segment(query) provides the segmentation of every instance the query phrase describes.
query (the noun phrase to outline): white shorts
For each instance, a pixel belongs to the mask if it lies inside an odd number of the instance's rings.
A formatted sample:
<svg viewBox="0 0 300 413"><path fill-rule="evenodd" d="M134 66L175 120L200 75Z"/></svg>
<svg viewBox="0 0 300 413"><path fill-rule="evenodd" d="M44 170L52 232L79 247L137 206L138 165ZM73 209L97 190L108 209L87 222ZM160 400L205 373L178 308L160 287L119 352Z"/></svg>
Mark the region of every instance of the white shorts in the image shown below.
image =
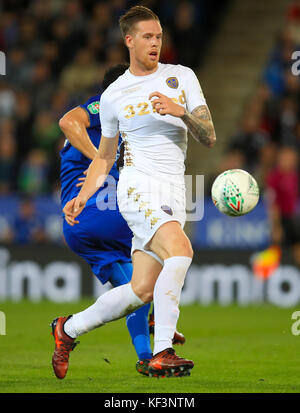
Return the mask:
<svg viewBox="0 0 300 413"><path fill-rule="evenodd" d="M118 203L120 211L133 233L131 254L136 250L140 250L145 252L152 256L161 263L163 263L161 259L146 246L161 225L171 221L178 221L183 229L186 219L185 185L174 182L167 182L157 178L152 177L132 167L128 167L121 170L117 193Z"/></svg>

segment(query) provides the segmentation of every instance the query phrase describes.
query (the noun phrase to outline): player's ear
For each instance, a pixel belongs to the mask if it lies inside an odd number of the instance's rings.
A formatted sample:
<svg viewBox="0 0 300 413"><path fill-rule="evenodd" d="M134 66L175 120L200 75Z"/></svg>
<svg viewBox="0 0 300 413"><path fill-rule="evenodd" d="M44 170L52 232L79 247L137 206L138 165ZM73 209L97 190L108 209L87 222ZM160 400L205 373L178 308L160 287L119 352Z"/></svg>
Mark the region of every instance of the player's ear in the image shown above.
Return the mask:
<svg viewBox="0 0 300 413"><path fill-rule="evenodd" d="M124 39L124 41L125 45L128 49L133 48L133 36L129 34L127 34Z"/></svg>

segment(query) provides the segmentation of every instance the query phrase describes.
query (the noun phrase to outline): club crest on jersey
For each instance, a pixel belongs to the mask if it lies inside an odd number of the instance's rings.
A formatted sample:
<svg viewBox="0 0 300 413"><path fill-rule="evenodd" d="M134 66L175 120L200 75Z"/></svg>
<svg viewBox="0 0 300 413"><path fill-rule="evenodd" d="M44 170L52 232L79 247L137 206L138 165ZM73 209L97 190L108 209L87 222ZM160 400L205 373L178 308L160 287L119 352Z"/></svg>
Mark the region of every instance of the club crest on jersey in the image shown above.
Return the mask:
<svg viewBox="0 0 300 413"><path fill-rule="evenodd" d="M166 81L167 85L171 88L176 89L178 88L178 79L175 77L169 77Z"/></svg>

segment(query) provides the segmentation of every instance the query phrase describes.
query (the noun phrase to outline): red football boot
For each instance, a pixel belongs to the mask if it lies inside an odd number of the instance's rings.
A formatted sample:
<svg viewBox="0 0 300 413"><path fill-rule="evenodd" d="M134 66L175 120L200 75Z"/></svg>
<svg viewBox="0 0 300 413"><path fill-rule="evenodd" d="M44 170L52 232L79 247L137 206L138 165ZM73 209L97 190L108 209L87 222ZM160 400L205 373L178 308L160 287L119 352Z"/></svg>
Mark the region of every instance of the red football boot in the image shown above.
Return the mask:
<svg viewBox="0 0 300 413"><path fill-rule="evenodd" d="M188 376L190 375L190 371L194 366L193 361L184 359L176 355L175 351L171 348L168 348L158 353L150 360L149 365L149 377L166 377L176 376L174 377Z"/></svg>
<svg viewBox="0 0 300 413"><path fill-rule="evenodd" d="M71 316L67 317L59 317L54 320L51 324L52 330L52 334L54 338L55 344L55 349L52 358L52 364L54 372L57 378L62 379L66 376L68 370L69 362L69 354L76 346L80 342L75 342L75 339L68 336L64 331L63 326L65 323Z"/></svg>
<svg viewBox="0 0 300 413"><path fill-rule="evenodd" d="M140 359L142 360L138 360L136 364L136 368L137 372L143 375L148 376L149 376L149 364L150 360L148 359Z"/></svg>

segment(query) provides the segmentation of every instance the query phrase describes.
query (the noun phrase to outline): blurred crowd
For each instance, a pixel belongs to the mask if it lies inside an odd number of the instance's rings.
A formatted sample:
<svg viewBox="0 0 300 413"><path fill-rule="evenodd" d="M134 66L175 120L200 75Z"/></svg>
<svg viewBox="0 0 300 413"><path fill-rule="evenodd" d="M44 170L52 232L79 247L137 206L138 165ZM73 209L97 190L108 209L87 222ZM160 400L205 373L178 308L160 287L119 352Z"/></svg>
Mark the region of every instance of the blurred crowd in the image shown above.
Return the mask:
<svg viewBox="0 0 300 413"><path fill-rule="evenodd" d="M283 28L278 37L267 61L260 81L253 93L247 100L242 110L235 134L231 137L229 146L221 162L219 172L232 168L244 169L251 173L256 179L259 185L261 194L264 198L268 208L271 232L271 244L276 245L291 247L297 262L300 267L300 226L299 203L300 166L299 162L300 150L300 0L292 0L288 8L283 23Z"/></svg>

